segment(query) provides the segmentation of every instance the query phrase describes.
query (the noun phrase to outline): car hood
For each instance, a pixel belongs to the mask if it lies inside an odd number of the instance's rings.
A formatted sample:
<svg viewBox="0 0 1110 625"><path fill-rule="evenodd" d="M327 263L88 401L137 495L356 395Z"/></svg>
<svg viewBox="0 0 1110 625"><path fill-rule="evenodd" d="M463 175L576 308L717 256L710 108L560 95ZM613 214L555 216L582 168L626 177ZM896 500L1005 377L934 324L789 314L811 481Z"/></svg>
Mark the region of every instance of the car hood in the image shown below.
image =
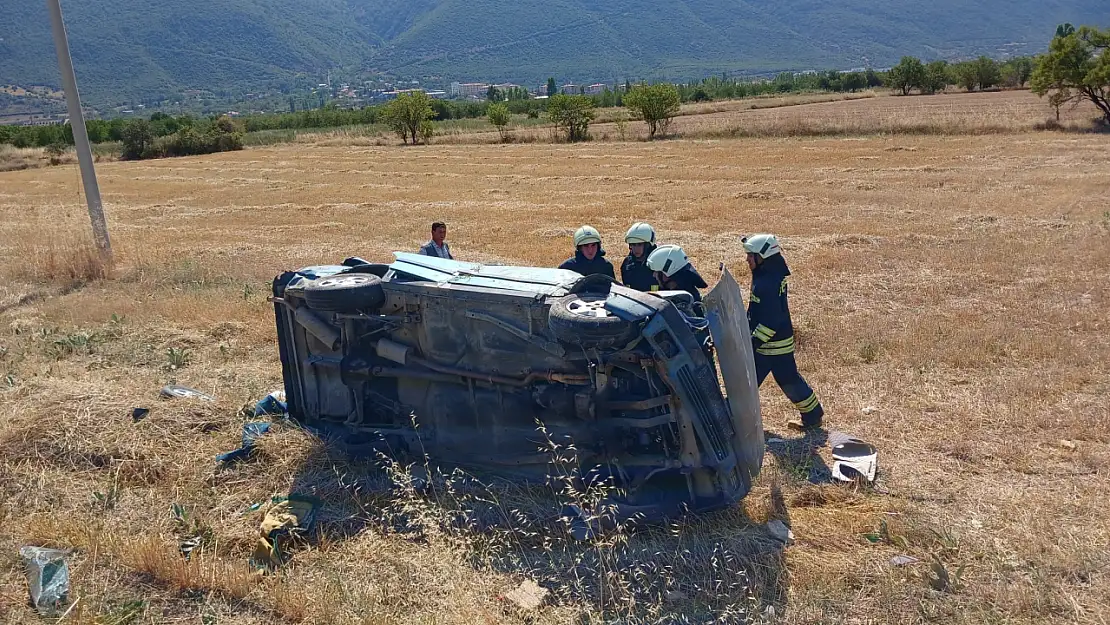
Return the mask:
<svg viewBox="0 0 1110 625"><path fill-rule="evenodd" d="M739 452L741 465L746 467L751 480L759 475L764 454L764 437L759 400L759 386L757 380L749 326L740 287L727 268L720 281L704 298L707 319L722 377L727 393L736 438L735 447Z"/></svg>
<svg viewBox="0 0 1110 625"><path fill-rule="evenodd" d="M493 265L465 262L405 252L394 252L395 261L389 266L393 270L434 282L483 287L522 292L548 296L560 296L568 294L572 285L582 279L581 275L573 271L558 269Z"/></svg>

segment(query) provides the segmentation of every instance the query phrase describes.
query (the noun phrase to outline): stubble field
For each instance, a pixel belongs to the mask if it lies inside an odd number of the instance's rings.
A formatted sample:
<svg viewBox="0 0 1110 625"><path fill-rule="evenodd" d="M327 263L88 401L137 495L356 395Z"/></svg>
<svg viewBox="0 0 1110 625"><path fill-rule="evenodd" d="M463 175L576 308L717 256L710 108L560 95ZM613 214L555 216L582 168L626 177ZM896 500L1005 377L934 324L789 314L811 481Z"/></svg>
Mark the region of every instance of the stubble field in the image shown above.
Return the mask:
<svg viewBox="0 0 1110 625"><path fill-rule="evenodd" d="M97 166L118 260L108 279L89 280L85 217L76 164L0 175L0 622L39 622L28 606L18 547L29 544L70 548L76 605L65 620L82 623L491 623L776 621L794 623L1104 623L1110 620L1110 525L1107 521L1110 394L1110 145L1103 134L1019 131L978 135L878 135L551 144L386 146L292 144L203 157ZM267 283L283 269L418 248L432 220L446 220L455 256L481 262L554 265L571 254L570 234L583 222L600 228L611 260L623 257L622 232L635 220L651 221L664 242L681 244L711 284L722 262L745 281L739 235L767 230L781 235L789 263L799 365L826 406L828 425L876 444L883 476L875 490L809 482L810 459L768 456L758 486L738 509L578 546L555 534L486 536L437 528L405 533L379 520L391 505L435 520L437 503L369 491L376 474L289 426L264 439L258 459L218 471L213 456L239 446L241 407L281 385ZM246 568L262 512L249 508L296 485L324 498L320 535L276 575L255 578ZM525 614L501 598L527 576L555 591L545 606ZM785 436L790 404L770 381L761 391L768 436ZM212 405L158 400L158 388L173 380L218 396ZM761 527L769 518L788 521L796 543L778 550ZM202 550L185 562L177 545L187 533L205 534ZM190 511L192 527L174 521L173 503ZM133 423L132 407L151 407L150 417ZM818 106L842 116L849 102ZM895 567L896 554L920 561ZM792 107L807 124L816 114Z"/></svg>

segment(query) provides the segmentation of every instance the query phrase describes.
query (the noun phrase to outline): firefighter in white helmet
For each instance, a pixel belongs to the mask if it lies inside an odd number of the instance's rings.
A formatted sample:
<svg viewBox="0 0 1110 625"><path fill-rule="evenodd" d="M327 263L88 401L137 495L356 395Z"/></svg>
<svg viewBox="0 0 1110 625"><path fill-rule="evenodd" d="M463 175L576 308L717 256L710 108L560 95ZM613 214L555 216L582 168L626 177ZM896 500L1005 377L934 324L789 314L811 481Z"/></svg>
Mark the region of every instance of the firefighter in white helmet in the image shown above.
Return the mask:
<svg viewBox="0 0 1110 625"><path fill-rule="evenodd" d="M574 271L584 276L599 274L605 275L615 281L615 275L613 265L604 258L605 252L601 246L601 235L593 226L583 225L574 234L575 255L562 263L558 268Z"/></svg>
<svg viewBox="0 0 1110 625"><path fill-rule="evenodd" d="M659 289L659 285L651 269L647 268L647 259L656 248L656 234L651 225L645 222L637 222L630 227L625 236L625 240L629 248L629 253L622 263L620 269L621 281L626 287L645 292Z"/></svg>
<svg viewBox="0 0 1110 625"><path fill-rule="evenodd" d="M800 412L800 421L793 421L789 424L793 429L807 430L818 429L822 424L824 410L814 392L798 371L794 355L795 349L794 333L789 311L787 278L790 274L776 236L772 234L755 234L741 239L753 277L748 314L752 337L758 384L762 384L768 374L772 374L782 390Z"/></svg>
<svg viewBox="0 0 1110 625"><path fill-rule="evenodd" d="M690 263L683 249L676 245L664 245L656 248L649 256L647 262L648 268L652 270L659 285L665 290L683 290L691 293L695 302L701 302L702 298L698 289L708 287L706 283Z"/></svg>

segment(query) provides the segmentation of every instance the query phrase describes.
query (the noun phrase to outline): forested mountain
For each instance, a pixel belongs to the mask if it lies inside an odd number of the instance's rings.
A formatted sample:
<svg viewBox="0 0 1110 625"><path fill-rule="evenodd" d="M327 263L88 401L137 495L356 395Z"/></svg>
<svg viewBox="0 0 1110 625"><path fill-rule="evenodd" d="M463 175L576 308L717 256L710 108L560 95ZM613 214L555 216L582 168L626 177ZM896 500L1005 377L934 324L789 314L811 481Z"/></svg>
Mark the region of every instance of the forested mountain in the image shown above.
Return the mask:
<svg viewBox="0 0 1110 625"><path fill-rule="evenodd" d="M1029 53L1043 50L1058 23L1110 25L1110 3L1105 0L931 0L576 0L180 0L171 3L152 0L64 0L63 5L79 81L87 100L100 103L196 88L236 92L284 85L317 83L330 70L349 77L375 71L416 78L434 76L449 80L511 80L532 86L554 74L560 81L695 78L724 71L767 71L889 66L904 54L932 58ZM47 12L43 0L0 0L0 85L58 85L58 79Z"/></svg>

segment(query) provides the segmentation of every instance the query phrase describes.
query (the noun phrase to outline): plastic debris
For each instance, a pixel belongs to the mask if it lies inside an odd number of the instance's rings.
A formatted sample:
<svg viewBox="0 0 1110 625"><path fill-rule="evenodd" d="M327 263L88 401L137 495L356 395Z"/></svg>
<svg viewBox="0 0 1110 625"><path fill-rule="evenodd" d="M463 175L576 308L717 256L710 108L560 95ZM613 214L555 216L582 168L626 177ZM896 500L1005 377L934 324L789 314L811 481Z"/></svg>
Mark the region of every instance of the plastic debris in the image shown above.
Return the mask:
<svg viewBox="0 0 1110 625"><path fill-rule="evenodd" d="M1058 445L1062 448L1070 451L1074 451L1077 449L1077 445L1074 441L1068 440L1059 440Z"/></svg>
<svg viewBox="0 0 1110 625"><path fill-rule="evenodd" d="M572 537L578 541L586 541L595 538L599 531L599 525L596 520L592 522L584 511L578 505L565 505L561 513L562 520L567 524L568 530Z"/></svg>
<svg viewBox="0 0 1110 625"><path fill-rule="evenodd" d="M766 524L767 529L775 539L785 544L789 544L793 542L794 536L792 532L788 526L780 520L772 520Z"/></svg>
<svg viewBox="0 0 1110 625"><path fill-rule="evenodd" d="M520 609L528 611L537 609L543 604L549 594L549 590L540 586L530 579L526 579L515 589L505 594L506 599L516 605Z"/></svg>
<svg viewBox="0 0 1110 625"><path fill-rule="evenodd" d="M278 390L271 393L256 403L253 413L255 417L266 415L275 415L284 416L288 414L288 406L284 390Z"/></svg>
<svg viewBox="0 0 1110 625"><path fill-rule="evenodd" d="M188 387L177 385L167 385L161 389L161 396L168 398L180 398L193 399L210 402L216 399L212 396Z"/></svg>
<svg viewBox="0 0 1110 625"><path fill-rule="evenodd" d="M260 526L260 537L251 559L251 564L260 569L271 569L281 565L285 560L285 554L291 542L302 538L309 533L314 525L319 501L314 497L299 495L291 495L287 498L278 498L274 505L268 510Z"/></svg>
<svg viewBox="0 0 1110 625"><path fill-rule="evenodd" d="M918 559L911 556L905 555L899 555L893 557L890 561L891 565L896 566L903 566L919 562Z"/></svg>
<svg viewBox="0 0 1110 625"><path fill-rule="evenodd" d="M217 461L223 463L230 463L239 461L248 457L254 449L255 441L271 429L272 423L268 422L250 422L243 425L242 440L241 447L235 450L221 454L216 457Z"/></svg>
<svg viewBox="0 0 1110 625"><path fill-rule="evenodd" d="M67 551L29 546L20 549L20 554L24 562L29 585L31 603L38 612L45 616L55 616L69 601L70 580L66 561Z"/></svg>
<svg viewBox="0 0 1110 625"><path fill-rule="evenodd" d="M865 415L870 415L874 413L878 412L878 408L873 406L869 406L862 409L861 413Z"/></svg>
<svg viewBox="0 0 1110 625"><path fill-rule="evenodd" d="M664 594L664 600L671 603L675 603L685 601L689 599L689 598L684 592L676 590L668 591Z"/></svg>
<svg viewBox="0 0 1110 625"><path fill-rule="evenodd" d="M137 407L132 409L131 415L134 422L140 421L148 416L150 412L150 409L141 407Z"/></svg>
<svg viewBox="0 0 1110 625"><path fill-rule="evenodd" d="M877 470L877 449L872 445L849 435L839 432L831 432L828 436L834 462L831 468L831 474L834 479L846 482L853 482L862 478L868 482L874 481Z"/></svg>

